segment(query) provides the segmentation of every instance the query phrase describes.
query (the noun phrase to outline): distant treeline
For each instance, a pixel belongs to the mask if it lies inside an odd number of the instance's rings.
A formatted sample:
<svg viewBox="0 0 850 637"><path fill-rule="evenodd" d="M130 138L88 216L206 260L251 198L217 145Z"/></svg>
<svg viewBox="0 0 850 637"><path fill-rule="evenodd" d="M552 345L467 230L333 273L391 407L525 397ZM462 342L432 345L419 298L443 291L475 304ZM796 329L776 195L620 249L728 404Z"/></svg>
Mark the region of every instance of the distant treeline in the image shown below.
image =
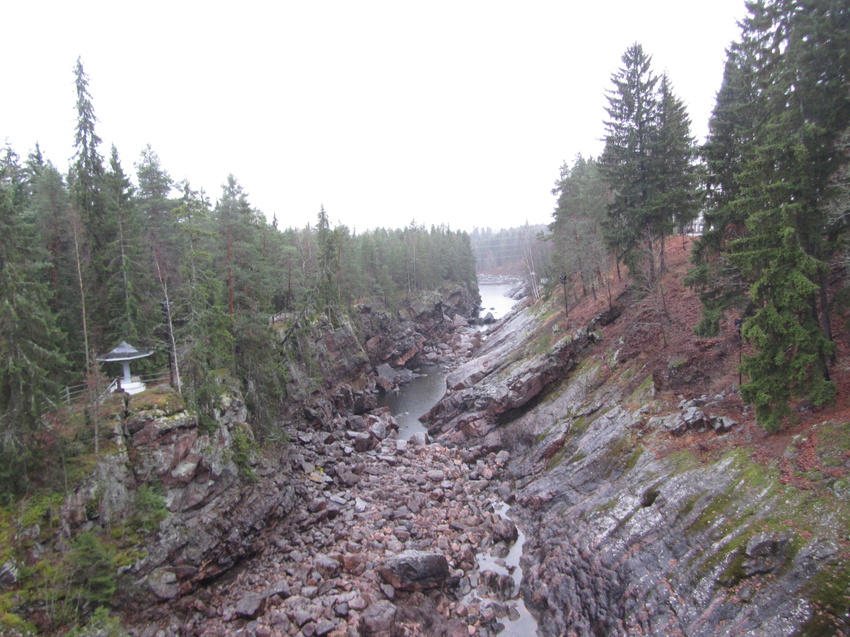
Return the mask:
<svg viewBox="0 0 850 637"><path fill-rule="evenodd" d="M538 241L549 232L545 224L533 225L526 224L522 226L494 231L492 228L475 228L470 235L471 243L478 271L482 273L523 274L528 273L527 263L538 264L537 269L548 262L550 247Z"/></svg>

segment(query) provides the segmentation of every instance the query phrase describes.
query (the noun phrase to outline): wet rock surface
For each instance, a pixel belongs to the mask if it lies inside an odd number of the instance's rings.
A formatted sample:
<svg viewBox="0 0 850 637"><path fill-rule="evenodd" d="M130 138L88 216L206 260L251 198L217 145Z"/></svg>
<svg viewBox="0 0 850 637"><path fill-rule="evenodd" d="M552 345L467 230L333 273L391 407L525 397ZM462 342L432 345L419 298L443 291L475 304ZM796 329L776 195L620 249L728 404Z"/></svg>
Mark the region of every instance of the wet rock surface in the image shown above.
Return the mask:
<svg viewBox="0 0 850 637"><path fill-rule="evenodd" d="M815 532L794 532L791 513L807 496L782 489L778 479L735 447L752 434L730 417L716 414L724 395L670 403L658 399L651 377L630 384L616 378L641 371L618 369L615 358L590 357L597 340L592 329L579 330L533 360L511 356L514 349L524 347L523 334L530 331L530 313L518 313L490 333L476 357L449 375L449 393L431 412L429 432L437 439L509 453L508 465L496 477L506 498L515 497L511 512L527 535L522 559L524 599L538 617L539 635L687 635L691 636L796 635L815 627L824 634L850 634L850 626L837 617L819 624L817 604L811 598L818 585L813 577L835 554L818 561L819 549L842 541L842 523L827 516L814 522ZM497 596L507 589L508 581L486 571L480 579ZM699 461L698 451L720 438L728 447ZM569 377L551 381L558 389L549 393L545 379L554 373Z"/></svg>

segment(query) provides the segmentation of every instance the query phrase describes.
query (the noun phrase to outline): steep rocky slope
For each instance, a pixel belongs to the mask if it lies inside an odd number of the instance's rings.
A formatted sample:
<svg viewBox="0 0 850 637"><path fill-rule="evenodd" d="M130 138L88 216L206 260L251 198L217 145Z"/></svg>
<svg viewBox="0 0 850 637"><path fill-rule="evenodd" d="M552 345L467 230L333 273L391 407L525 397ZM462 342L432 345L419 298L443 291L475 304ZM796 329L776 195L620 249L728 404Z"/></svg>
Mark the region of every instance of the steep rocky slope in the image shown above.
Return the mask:
<svg viewBox="0 0 850 637"><path fill-rule="evenodd" d="M665 283L672 315L662 318L653 299L627 305L621 316L608 324L604 301L585 300L567 328L556 298L518 312L492 331L475 358L450 375L448 396L430 412L430 432L440 440L509 450L508 472L517 514L528 537L523 563L525 600L539 614L541 635L824 635L849 633L850 579L848 480L850 433L842 405L814 415L802 404L796 423L777 436L766 436L737 397L735 334L701 342L689 332L697 301L675 282L687 251L681 250Z"/></svg>

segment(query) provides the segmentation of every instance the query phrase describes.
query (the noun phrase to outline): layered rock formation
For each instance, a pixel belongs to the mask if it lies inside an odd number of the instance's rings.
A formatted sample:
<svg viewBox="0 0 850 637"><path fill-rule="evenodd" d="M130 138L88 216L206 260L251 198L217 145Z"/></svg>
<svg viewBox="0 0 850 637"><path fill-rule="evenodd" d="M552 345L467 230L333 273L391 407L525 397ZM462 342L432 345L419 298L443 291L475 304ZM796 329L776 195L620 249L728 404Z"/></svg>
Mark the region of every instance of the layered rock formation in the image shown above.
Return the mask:
<svg viewBox="0 0 850 637"><path fill-rule="evenodd" d="M527 604L538 614L540 635L791 635L850 634L847 598L836 597L838 590L847 590L847 509L839 492L796 488L782 467L755 461L748 441L761 432L745 413L740 422L724 415L726 396L672 401L659 396L639 357L623 364L617 362L616 347L606 349L592 326L564 336L549 349L533 344L542 340L531 312L519 312L491 332L476 358L450 375L448 396L431 411L429 430L441 439L511 451L508 473L516 499L513 514L518 516L526 535L523 588ZM808 458L808 466L820 466L817 453L831 462L843 462L826 447ZM821 436L842 439L841 427L833 423L821 424ZM791 449L785 454L790 464L797 455L814 452Z"/></svg>
<svg viewBox="0 0 850 637"><path fill-rule="evenodd" d="M231 569L236 563L257 551L262 532L292 510L296 502L294 490L279 470L287 455L286 449L257 458L244 458L245 465L238 466L234 438L249 439L252 435L243 401L226 394L211 431L200 431L197 417L183 408L182 400L170 390L162 389L133 397L127 417L115 425L115 450L99 461L94 473L67 498L63 511L66 536L98 526L113 526L140 511L135 498L140 487L152 484L162 488L162 499L167 511L157 530L152 529L145 553L138 561L122 570L124 578L135 582L137 592L132 601L142 605L155 600L172 600Z"/></svg>

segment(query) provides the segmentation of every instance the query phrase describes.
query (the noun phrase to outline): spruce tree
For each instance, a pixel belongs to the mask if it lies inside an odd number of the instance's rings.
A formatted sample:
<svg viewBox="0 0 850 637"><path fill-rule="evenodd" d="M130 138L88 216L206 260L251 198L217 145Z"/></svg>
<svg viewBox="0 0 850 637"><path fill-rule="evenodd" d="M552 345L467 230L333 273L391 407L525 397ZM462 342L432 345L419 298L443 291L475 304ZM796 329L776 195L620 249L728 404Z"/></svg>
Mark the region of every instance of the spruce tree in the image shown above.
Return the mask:
<svg viewBox="0 0 850 637"><path fill-rule="evenodd" d="M850 7L831 0L779 0L749 3L750 14L743 24L741 50L752 63L751 78L758 122L735 177L739 193L730 204L746 221L746 233L729 243L728 258L749 282L753 313L743 325L742 335L756 346L755 354L745 358L742 369L748 380L741 388L742 397L756 406L757 419L769 430L777 429L789 413L789 400L800 396L819 406L832 400L836 390L829 373L829 358L833 349L826 282L835 231L826 212L830 195L828 182L843 158L836 142L850 121L850 60L846 54L850 47Z"/></svg>
<svg viewBox="0 0 850 637"><path fill-rule="evenodd" d="M104 194L107 213L114 223L116 230L113 243L108 250L112 258L108 283L109 341L114 344L125 340L141 347L147 347L153 344L150 340L152 328L150 307L146 306L144 298L148 292L148 261L144 249L147 243L137 211L133 203L134 188L124 172L116 148L112 146L109 168L104 177Z"/></svg>
<svg viewBox="0 0 850 637"><path fill-rule="evenodd" d="M79 267L80 295L88 301L86 311L81 310L82 347L91 350L102 350L107 346L108 281L113 263L110 249L114 247L115 227L114 220L107 215L103 189L104 169L103 160L98 150L101 140L94 129L97 121L88 87L89 79L79 58L75 67L75 78L77 121L75 135L75 153L70 175L73 211L72 215L78 224L76 235L76 258ZM83 357L89 367L91 351L86 351Z"/></svg>
<svg viewBox="0 0 850 637"><path fill-rule="evenodd" d="M658 94L658 112L652 150L658 179L657 194L653 204L661 231L661 268L665 268L664 257L665 236L676 228L684 234L685 229L698 215L701 203L698 193L698 174L695 161L697 156L696 143L690 132L690 120L683 102L673 91L669 78L666 73L661 76Z"/></svg>
<svg viewBox="0 0 850 637"><path fill-rule="evenodd" d="M38 246L34 217L25 210L23 201L19 196L18 165L3 162L0 166L0 305L0 436L0 491L5 494L26 488L39 453L37 435L45 432L42 416L59 397L59 383L68 369L62 353L63 336L55 324L55 318L49 307L50 293L44 273L48 266Z"/></svg>
<svg viewBox="0 0 850 637"><path fill-rule="evenodd" d="M651 70L651 57L646 54L640 44L635 43L622 55L623 66L611 77L614 87L608 94L605 146L602 162L606 179L613 192L613 200L609 208L609 221L606 225L606 238L635 277L642 277L642 249L646 244L651 254L654 241L664 230L659 224L658 211L654 204L657 186L656 169L652 153L658 110L656 86L659 78ZM654 278L654 267L650 261L649 279Z"/></svg>
<svg viewBox="0 0 850 637"><path fill-rule="evenodd" d="M741 171L745 160L751 151L757 119L755 111L757 91L753 82L752 62L744 49L737 45L730 48L724 71L723 79L709 123L709 136L701 151L705 164L704 182L706 197L703 213L703 229L692 250L693 265L684 282L699 292L703 308L702 320L693 330L700 336L716 336L719 332L720 322L726 312L736 308L746 312L748 298L745 279L728 257L730 242L746 233L746 213L738 203L741 196Z"/></svg>

